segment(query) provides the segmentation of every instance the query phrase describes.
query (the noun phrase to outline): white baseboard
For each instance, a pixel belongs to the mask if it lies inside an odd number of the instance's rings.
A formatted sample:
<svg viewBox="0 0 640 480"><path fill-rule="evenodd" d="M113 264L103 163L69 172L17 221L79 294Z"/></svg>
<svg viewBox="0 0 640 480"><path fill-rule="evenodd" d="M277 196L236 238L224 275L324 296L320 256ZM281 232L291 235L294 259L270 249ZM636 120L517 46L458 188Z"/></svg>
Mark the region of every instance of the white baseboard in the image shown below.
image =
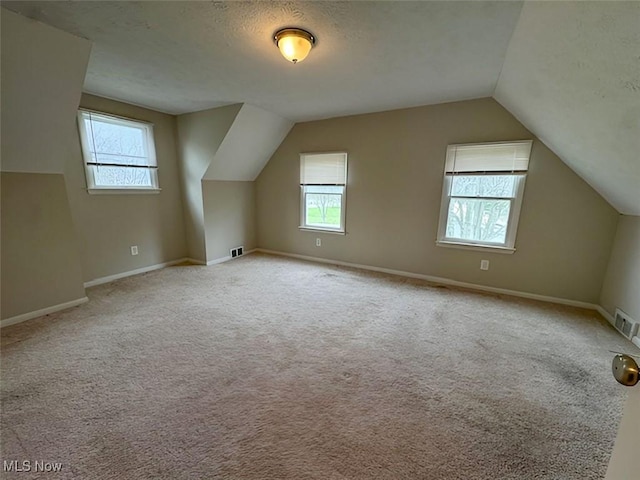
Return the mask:
<svg viewBox="0 0 640 480"><path fill-rule="evenodd" d="M596 309L601 316L603 316L615 329L615 318L607 311L600 305L596 305ZM640 336L635 336L629 340L636 346L640 348ZM617 332L626 339L628 338L621 334L623 333Z"/></svg>
<svg viewBox="0 0 640 480"><path fill-rule="evenodd" d="M492 293L502 294L552 303L578 307L593 310L598 310L599 305L585 302L524 292L458 281L445 278L385 268L352 263L309 256L289 253L259 248L256 251L270 254L295 258L315 262L349 267L390 274L404 277L420 279L435 283Z"/></svg>
<svg viewBox="0 0 640 480"><path fill-rule="evenodd" d="M116 274L95 279L84 283L84 287L87 288L107 283L116 280L139 274L145 273L164 268L188 261L194 263L197 261L186 258L179 259L154 265L149 266L129 271Z"/></svg>
<svg viewBox="0 0 640 480"><path fill-rule="evenodd" d="M149 272L175 265L180 263L187 262L197 265L205 265L209 266L225 262L232 259L232 256L228 256L206 262L199 260L187 257L171 261L145 267L104 277L91 280L84 283L84 287L88 288L131 276ZM257 250L253 249L242 254L247 255Z"/></svg>
<svg viewBox="0 0 640 480"><path fill-rule="evenodd" d="M615 326L615 321L614 317L601 306L600 305L596 305L596 309L611 325Z"/></svg>
<svg viewBox="0 0 640 480"><path fill-rule="evenodd" d="M225 256L217 259L211 260L206 263L207 266L210 266L226 262L235 258L240 258L238 257ZM254 252L258 250L259 249L253 249L248 251L244 252L242 256L244 256Z"/></svg>
<svg viewBox="0 0 640 480"><path fill-rule="evenodd" d="M74 307L88 302L88 298L86 296L81 298L42 309L26 313L5 319L0 322L0 328L19 323L38 317Z"/></svg>
<svg viewBox="0 0 640 480"><path fill-rule="evenodd" d="M232 259L232 257L230 256L226 256L220 258L208 261L206 263L207 266L210 266L226 262Z"/></svg>
<svg viewBox="0 0 640 480"><path fill-rule="evenodd" d="M187 256L184 260L195 265L206 265L206 262L188 257Z"/></svg>

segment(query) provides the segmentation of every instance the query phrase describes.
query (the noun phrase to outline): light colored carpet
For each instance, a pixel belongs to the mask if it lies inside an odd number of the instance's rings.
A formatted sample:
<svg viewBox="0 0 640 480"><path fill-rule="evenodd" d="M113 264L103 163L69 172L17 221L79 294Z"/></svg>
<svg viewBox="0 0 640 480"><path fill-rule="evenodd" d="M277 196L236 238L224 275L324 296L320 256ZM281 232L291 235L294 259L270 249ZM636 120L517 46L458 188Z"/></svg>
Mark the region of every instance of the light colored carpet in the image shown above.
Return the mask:
<svg viewBox="0 0 640 480"><path fill-rule="evenodd" d="M513 298L438 287L419 281L256 254L213 267L179 266L88 289L90 304L2 330L2 460L63 461L63 473L46 478L111 479L141 478L300 479L598 479L604 475L621 412L624 388L616 384L610 372L611 350L630 345L594 312Z"/></svg>

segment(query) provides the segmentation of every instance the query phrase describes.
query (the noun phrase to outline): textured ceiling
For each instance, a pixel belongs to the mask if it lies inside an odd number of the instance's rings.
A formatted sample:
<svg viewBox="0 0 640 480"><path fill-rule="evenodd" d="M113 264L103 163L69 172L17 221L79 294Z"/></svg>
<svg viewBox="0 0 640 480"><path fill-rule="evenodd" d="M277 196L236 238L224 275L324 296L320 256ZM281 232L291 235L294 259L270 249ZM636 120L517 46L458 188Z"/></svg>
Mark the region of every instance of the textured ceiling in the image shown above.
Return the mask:
<svg viewBox="0 0 640 480"><path fill-rule="evenodd" d="M532 131L620 212L625 214L640 215L640 2L528 2L524 7L512 39L494 97Z"/></svg>
<svg viewBox="0 0 640 480"><path fill-rule="evenodd" d="M250 103L290 120L301 121L488 96L492 95L622 213L640 216L640 2L525 2L459 2L300 2L3 2L3 6L94 42L84 89L89 92L175 114L200 110L233 103ZM271 41L272 34L284 25L307 28L318 37L318 45L304 62L295 66L285 61Z"/></svg>
<svg viewBox="0 0 640 480"><path fill-rule="evenodd" d="M2 2L5 7L94 42L85 84L85 91L175 114L201 110L231 103L250 103L294 121L306 120L488 96L493 93L513 30L522 6L521 2L300 2L34 2ZM283 59L270 38L277 29L291 25L307 28L318 37L317 45L303 64L294 65Z"/></svg>

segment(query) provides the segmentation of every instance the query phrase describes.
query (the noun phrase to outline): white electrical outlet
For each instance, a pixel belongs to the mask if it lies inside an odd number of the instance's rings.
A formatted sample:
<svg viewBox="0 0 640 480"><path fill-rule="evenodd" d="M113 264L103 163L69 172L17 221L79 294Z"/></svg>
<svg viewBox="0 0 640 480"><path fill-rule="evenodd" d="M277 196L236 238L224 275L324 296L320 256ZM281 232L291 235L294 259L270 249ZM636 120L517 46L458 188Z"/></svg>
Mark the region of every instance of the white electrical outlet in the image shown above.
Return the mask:
<svg viewBox="0 0 640 480"><path fill-rule="evenodd" d="M480 269L483 270L488 270L489 268L489 260L481 260Z"/></svg>
<svg viewBox="0 0 640 480"><path fill-rule="evenodd" d="M133 256L138 255L138 246L131 246L131 255Z"/></svg>
<svg viewBox="0 0 640 480"><path fill-rule="evenodd" d="M321 238L316 238L316 245L317 247L321 247Z"/></svg>

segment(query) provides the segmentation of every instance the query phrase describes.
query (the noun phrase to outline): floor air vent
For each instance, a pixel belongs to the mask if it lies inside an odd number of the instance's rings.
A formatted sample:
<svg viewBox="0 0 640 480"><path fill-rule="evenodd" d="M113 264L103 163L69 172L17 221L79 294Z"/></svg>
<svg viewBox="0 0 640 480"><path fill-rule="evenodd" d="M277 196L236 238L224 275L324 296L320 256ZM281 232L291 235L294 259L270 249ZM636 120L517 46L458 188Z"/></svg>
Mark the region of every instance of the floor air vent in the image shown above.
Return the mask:
<svg viewBox="0 0 640 480"><path fill-rule="evenodd" d="M637 334L638 330L638 324L632 320L630 318L628 315L619 309L616 309L615 316L615 328L627 338L631 339Z"/></svg>
<svg viewBox="0 0 640 480"><path fill-rule="evenodd" d="M232 259L233 258L244 255L243 254L243 251L244 247L242 246L238 246L240 247L232 248L230 251Z"/></svg>

